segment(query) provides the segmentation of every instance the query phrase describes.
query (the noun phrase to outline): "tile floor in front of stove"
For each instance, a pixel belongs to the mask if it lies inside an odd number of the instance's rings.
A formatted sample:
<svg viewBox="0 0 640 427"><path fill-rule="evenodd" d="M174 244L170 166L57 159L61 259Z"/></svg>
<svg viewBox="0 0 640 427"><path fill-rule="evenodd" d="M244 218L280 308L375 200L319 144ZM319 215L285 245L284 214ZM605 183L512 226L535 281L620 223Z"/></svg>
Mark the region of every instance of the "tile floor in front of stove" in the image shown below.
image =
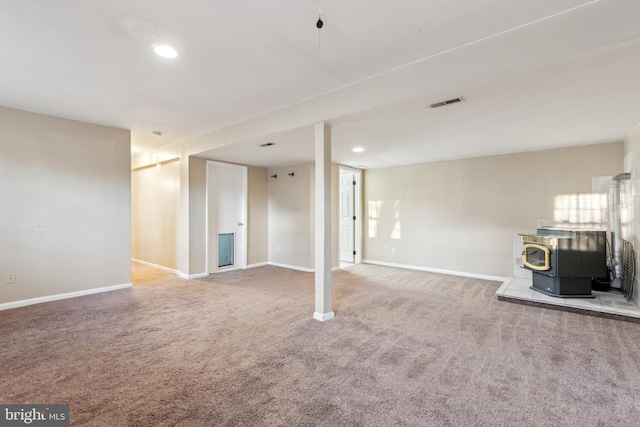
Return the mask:
<svg viewBox="0 0 640 427"><path fill-rule="evenodd" d="M612 290L608 292L593 291L595 298L564 298L552 297L529 288L532 284L531 279L518 277L509 277L503 283L495 295L510 299L530 301L543 304L561 306L603 313L606 313L636 318L640 318L640 309L636 306L634 302L627 302L624 296L618 290Z"/></svg>

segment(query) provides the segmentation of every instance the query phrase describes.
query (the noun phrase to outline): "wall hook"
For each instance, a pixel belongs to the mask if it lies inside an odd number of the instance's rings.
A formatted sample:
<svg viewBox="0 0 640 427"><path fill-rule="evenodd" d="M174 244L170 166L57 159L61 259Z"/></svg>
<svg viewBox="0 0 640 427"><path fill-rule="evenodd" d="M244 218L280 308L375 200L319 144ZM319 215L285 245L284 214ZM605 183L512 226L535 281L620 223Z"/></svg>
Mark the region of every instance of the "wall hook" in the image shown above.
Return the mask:
<svg viewBox="0 0 640 427"><path fill-rule="evenodd" d="M290 172L292 173L288 173L288 177L289 176L293 177L294 176L294 172Z"/></svg>
<svg viewBox="0 0 640 427"><path fill-rule="evenodd" d="M270 175L270 177L276 179L277 178L277 174L273 174L275 175Z"/></svg>

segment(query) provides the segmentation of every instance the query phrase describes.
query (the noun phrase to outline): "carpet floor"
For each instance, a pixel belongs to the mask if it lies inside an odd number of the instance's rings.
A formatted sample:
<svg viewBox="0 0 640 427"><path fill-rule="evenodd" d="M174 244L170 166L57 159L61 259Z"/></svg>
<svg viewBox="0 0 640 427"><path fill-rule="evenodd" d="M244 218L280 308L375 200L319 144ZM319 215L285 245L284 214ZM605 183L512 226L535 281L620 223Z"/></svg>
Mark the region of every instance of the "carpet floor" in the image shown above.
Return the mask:
<svg viewBox="0 0 640 427"><path fill-rule="evenodd" d="M494 294L501 283L370 265L360 265L333 273L335 319L324 323L313 320L314 296L313 274L269 266L223 273L197 280L182 280L170 274L146 273L139 265L134 288L47 303L0 312L0 403L70 403L71 426L634 426L640 422L640 328L638 324L497 301Z"/></svg>

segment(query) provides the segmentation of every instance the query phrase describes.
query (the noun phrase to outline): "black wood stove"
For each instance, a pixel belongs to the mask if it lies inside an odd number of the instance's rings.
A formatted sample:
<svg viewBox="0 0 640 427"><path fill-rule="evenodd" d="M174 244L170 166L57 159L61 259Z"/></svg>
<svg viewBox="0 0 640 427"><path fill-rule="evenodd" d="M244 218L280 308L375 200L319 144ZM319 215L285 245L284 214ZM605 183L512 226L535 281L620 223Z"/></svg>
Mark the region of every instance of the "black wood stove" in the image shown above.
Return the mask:
<svg viewBox="0 0 640 427"><path fill-rule="evenodd" d="M594 297L591 292L592 279L607 278L606 253L606 231L565 230L540 228L535 235L520 235L523 243L523 260L524 268L531 269L533 282L531 289L555 297L590 298Z"/></svg>

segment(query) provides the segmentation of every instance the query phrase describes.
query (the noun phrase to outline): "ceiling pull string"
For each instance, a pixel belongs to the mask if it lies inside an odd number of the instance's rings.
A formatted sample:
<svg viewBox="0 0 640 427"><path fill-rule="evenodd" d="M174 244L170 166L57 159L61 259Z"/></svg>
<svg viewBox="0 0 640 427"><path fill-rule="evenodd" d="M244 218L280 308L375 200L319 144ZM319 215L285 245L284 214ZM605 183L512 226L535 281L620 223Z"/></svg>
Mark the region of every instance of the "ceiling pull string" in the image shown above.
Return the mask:
<svg viewBox="0 0 640 427"><path fill-rule="evenodd" d="M320 51L321 34L320 29L323 27L324 23L321 17L321 10L319 7L318 18L318 19L316 23L316 27L318 28L318 51Z"/></svg>

